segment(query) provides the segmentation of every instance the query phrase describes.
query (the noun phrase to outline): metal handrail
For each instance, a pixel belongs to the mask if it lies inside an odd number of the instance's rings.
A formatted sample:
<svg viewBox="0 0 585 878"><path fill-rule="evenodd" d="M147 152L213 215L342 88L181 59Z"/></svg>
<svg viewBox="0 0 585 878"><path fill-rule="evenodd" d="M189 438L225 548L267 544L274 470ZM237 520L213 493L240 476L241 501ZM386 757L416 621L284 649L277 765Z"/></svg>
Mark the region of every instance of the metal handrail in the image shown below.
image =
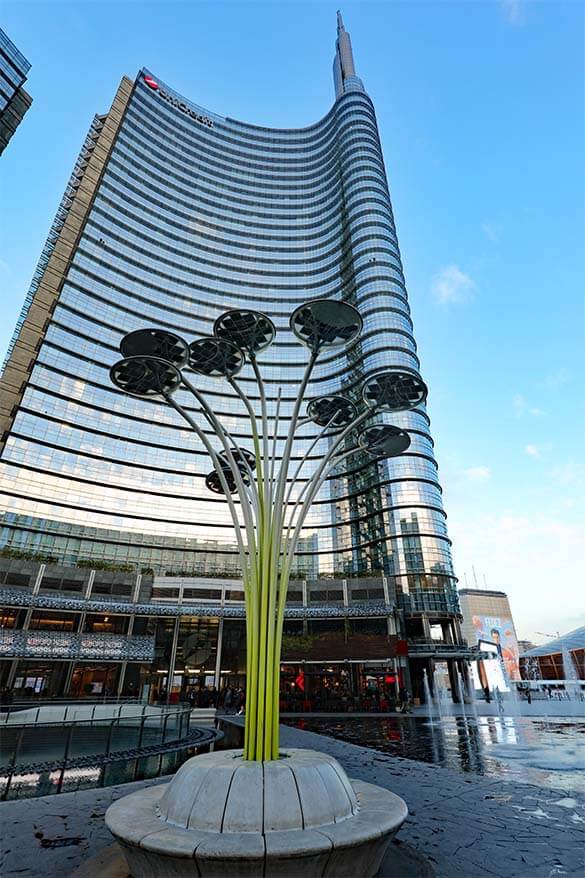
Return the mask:
<svg viewBox="0 0 585 878"><path fill-rule="evenodd" d="M0 711L0 726L19 725L19 723L9 723L8 718L22 713L26 710L34 710L35 706L37 720L43 707L58 707L65 706L65 717L61 720L56 720L46 723L30 722L22 725L61 725L67 722L67 709L77 710L81 707L92 707L92 714L89 720L71 720L71 722L90 722L94 719L96 708L106 706L114 706L118 704L122 707L126 704L140 704L141 702L135 700L127 701L98 701L94 703L81 701L72 703L70 698L63 702L51 701L38 705L32 704L10 704L7 710ZM150 704L143 704L139 716L143 714L148 708L157 710L156 705ZM174 711L190 709L189 705L173 707ZM106 720L119 718L114 716L108 717L97 717ZM160 708L161 712L169 708Z"/></svg>
<svg viewBox="0 0 585 878"><path fill-rule="evenodd" d="M75 757L71 759L65 756L61 759L41 763L17 764L0 770L0 780L7 779L0 796L1 802L8 799L14 776L25 774L49 774L59 770L59 777L55 787L51 792L56 795L62 791L66 771L82 768L93 767L100 769L99 782L94 785L98 787L107 786L105 770L107 766L120 762L125 764L134 762L132 773L132 780L138 779L140 760L168 753L175 753L194 748L198 750L204 747L212 747L218 739L223 738L223 732L216 729L189 728L189 720L185 736L169 741L162 740L158 743L128 750L115 751L91 756ZM160 758L156 771L147 776L158 777L167 772L163 768L163 762ZM69 752L71 740L65 749ZM47 795L44 789L40 794ZM181 724L180 732L184 731Z"/></svg>
<svg viewBox="0 0 585 878"><path fill-rule="evenodd" d="M177 721L174 729L175 737L170 740L178 740L189 732L191 712L190 706L169 710L162 710L158 713L146 713L147 704L140 713L123 716L59 722L12 724L6 728L14 729L18 734L11 752L5 755L5 769L0 765L0 775L4 769L12 773L17 769L27 730L33 733L37 742L39 729L60 728L69 730L64 741L63 755L57 759L66 766L77 729L95 726L102 728L109 728L107 740L101 755L110 756L114 730L127 726L129 721L137 720L138 734L138 750L143 746L145 730L158 728L160 745L167 741L167 731L171 717Z"/></svg>

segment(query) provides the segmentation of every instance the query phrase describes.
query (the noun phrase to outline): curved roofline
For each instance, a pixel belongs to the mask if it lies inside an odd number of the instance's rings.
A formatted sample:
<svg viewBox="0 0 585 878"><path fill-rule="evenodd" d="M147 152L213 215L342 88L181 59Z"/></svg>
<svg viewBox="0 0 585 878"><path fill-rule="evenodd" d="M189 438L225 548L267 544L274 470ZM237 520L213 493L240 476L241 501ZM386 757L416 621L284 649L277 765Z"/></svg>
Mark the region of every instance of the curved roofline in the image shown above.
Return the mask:
<svg viewBox="0 0 585 878"><path fill-rule="evenodd" d="M146 76L150 76L170 95L186 105L195 112L206 116L218 123L229 123L260 132L275 132L280 134L307 133L318 128L329 119L339 103L349 94L363 94L371 104L371 100L365 91L361 92L347 92L340 95L333 103L328 111L318 120L308 125L295 128L282 128L256 124L228 116L224 116L201 105L197 104L174 89L144 66L139 71L136 77L135 84Z"/></svg>

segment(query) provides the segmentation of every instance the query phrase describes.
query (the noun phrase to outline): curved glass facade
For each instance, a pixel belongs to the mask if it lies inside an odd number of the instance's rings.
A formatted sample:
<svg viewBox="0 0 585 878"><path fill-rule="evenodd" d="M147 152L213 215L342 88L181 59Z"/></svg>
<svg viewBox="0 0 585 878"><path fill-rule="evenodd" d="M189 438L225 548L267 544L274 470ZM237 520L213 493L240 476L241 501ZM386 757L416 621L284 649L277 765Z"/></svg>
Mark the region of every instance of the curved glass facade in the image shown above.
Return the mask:
<svg viewBox="0 0 585 878"><path fill-rule="evenodd" d="M364 322L363 334L353 345L323 355L312 377L306 399L340 391L356 400L364 378L382 367L394 366L418 374L419 363L373 104L355 75L344 77L341 65L335 79L339 95L324 119L304 129L278 130L246 124L196 107L143 69L134 83L61 282L7 436L1 463L1 486L5 499L1 545L69 562L86 559L182 573L235 573L237 561L232 528L224 501L206 490L205 477L212 466L198 440L165 404L126 397L111 385L107 370L118 358L121 335L146 325L161 326L188 338L211 333L216 317L228 308L249 307L268 313L277 325L277 337L260 358L272 409L281 390L280 431L282 444L307 355L289 330L289 314L306 299L329 297L347 300L359 310ZM409 431L413 444L401 458L374 464L357 455L322 488L304 528L297 559L298 570L311 577L334 573L356 574L379 571L396 578L398 591L451 590L455 583L427 412L422 408L383 418ZM251 447L244 407L224 381L192 376L237 439ZM318 428L307 424L296 443L295 459L302 458ZM240 383L256 405L258 396L250 368L244 367ZM308 466L315 467L327 444L325 439L314 450ZM181 389L179 403L194 413L193 397Z"/></svg>

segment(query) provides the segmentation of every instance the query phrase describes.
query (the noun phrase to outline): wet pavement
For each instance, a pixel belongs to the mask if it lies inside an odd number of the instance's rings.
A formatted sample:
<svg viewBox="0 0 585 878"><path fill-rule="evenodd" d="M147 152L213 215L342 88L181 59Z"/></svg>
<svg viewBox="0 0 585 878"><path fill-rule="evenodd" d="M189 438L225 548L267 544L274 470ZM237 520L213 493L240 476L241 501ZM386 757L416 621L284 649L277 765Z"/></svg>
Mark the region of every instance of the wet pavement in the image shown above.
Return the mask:
<svg viewBox="0 0 585 878"><path fill-rule="evenodd" d="M373 717L314 718L307 716L297 719L287 718L284 722L297 728L330 736L350 743L371 747L388 754L443 766L455 770L537 785L546 788L559 788L569 791L585 791L585 722L569 718L531 719L523 717L488 716L468 717L458 716L440 720L436 717L397 716Z"/></svg>
<svg viewBox="0 0 585 878"><path fill-rule="evenodd" d="M351 777L378 784L405 798L410 813L396 840L431 864L438 878L550 878L583 876L583 852L585 848L585 798L578 792L518 782L499 775L481 774L410 759L292 727L281 727L281 747L304 747L324 751L338 759ZM2 828L0 871L2 878L42 875L46 878L68 876L91 857L111 846L112 838L104 825L104 813L111 802L153 781L0 804L0 824ZM388 878L405 878L401 872L389 870ZM417 878L429 873L419 872Z"/></svg>

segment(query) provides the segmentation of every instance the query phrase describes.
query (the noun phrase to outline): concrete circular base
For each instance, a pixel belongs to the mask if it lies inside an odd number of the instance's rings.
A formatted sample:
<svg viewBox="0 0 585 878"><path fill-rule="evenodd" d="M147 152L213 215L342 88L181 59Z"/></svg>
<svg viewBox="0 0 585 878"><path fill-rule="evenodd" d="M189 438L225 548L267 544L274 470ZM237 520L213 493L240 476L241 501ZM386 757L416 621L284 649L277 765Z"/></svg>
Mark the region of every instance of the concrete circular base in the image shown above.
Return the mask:
<svg viewBox="0 0 585 878"><path fill-rule="evenodd" d="M408 844L394 840L389 844L375 878L435 878L436 873L430 862ZM72 873L71 878L131 878L128 865L119 845L115 843L103 849L86 861ZM158 878L165 878L159 874Z"/></svg>
<svg viewBox="0 0 585 878"><path fill-rule="evenodd" d="M306 878L353 878L357 875L370 878L376 874L390 840L404 822L408 812L403 800L386 790L360 781L350 781L336 759L312 750L291 749L283 751L279 760L262 763L244 761L241 751L222 751L196 756L184 764L170 783L148 788L116 801L106 812L106 824L121 846L133 878L156 876L259 876L299 876Z"/></svg>

